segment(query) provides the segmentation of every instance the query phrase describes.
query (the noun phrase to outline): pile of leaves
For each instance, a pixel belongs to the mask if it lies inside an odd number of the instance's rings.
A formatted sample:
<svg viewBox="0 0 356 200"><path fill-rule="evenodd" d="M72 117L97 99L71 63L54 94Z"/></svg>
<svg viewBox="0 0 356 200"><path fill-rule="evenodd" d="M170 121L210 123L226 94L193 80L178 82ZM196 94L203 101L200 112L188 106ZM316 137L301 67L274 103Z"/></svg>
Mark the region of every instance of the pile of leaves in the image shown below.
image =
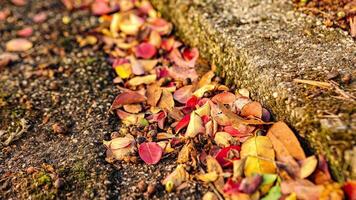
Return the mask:
<svg viewBox="0 0 356 200"><path fill-rule="evenodd" d="M284 122L271 122L270 112L259 103L249 98L249 91L242 89L234 92L220 82L220 78L216 77L214 66L204 74L198 74L195 67L199 56L198 49L185 46L172 35L172 25L160 17L147 0L136 1L132 0L109 1L94 1L97 5L91 7L94 14L100 16L101 25L95 30L93 35L82 36L77 38L81 46L93 44L98 40L103 43L103 50L109 55L108 59L117 75L113 82L122 90L116 97L110 109L123 122L119 132L112 135L111 141L104 141L107 151L106 160L111 163L117 161L137 163L142 161L149 165L157 164L163 159L176 158L177 168L162 181L167 192L178 191L187 187L189 181L198 181L210 187L212 191L204 195L204 199L293 199L344 199L344 190L351 200L355 198L355 182L351 181L343 185L333 182L323 156L306 156L296 136Z"/></svg>
<svg viewBox="0 0 356 200"><path fill-rule="evenodd" d="M331 27L339 27L350 32L353 37L356 37L356 0L294 0L295 4L298 8L300 10L307 13L322 17L324 21L324 25Z"/></svg>

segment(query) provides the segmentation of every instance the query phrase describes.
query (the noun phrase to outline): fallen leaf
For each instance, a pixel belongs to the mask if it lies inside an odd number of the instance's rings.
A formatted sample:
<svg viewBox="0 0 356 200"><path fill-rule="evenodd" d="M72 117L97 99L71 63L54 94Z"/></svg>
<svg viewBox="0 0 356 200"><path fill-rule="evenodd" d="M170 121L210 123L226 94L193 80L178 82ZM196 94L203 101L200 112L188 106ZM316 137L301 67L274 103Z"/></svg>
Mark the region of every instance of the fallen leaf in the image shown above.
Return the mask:
<svg viewBox="0 0 356 200"><path fill-rule="evenodd" d="M182 67L177 66L173 66L173 67L168 68L168 72L171 77L176 80L184 81L189 78L192 82L195 82L198 78L198 76L196 70L193 68L189 69Z"/></svg>
<svg viewBox="0 0 356 200"><path fill-rule="evenodd" d="M47 13L45 12L41 12L33 16L32 20L36 23L41 23L45 21L46 21L47 17Z"/></svg>
<svg viewBox="0 0 356 200"><path fill-rule="evenodd" d="M201 174L196 175L196 178L201 181L205 183L208 183L213 182L217 180L219 176L216 171L213 172Z"/></svg>
<svg viewBox="0 0 356 200"><path fill-rule="evenodd" d="M350 180L352 181L347 181L344 185L342 189L343 189L345 193L348 198L348 199L352 200L356 199L356 181Z"/></svg>
<svg viewBox="0 0 356 200"><path fill-rule="evenodd" d="M223 113L221 109L218 106L213 103L210 104L211 108L211 115L214 120L221 126L230 126L232 123L231 119Z"/></svg>
<svg viewBox="0 0 356 200"><path fill-rule="evenodd" d="M220 176L214 181L214 184L217 190L221 193L225 192L224 191L224 178L220 175L223 174L223 171L220 165L216 159L209 155L206 158L207 167L207 171L208 173L215 172Z"/></svg>
<svg viewBox="0 0 356 200"><path fill-rule="evenodd" d="M192 112L190 116L190 119L186 132L184 136L188 138L193 138L199 133L203 132L204 127L203 127L201 118L194 112Z"/></svg>
<svg viewBox="0 0 356 200"><path fill-rule="evenodd" d="M161 44L161 48L169 52L172 50L175 43L175 41L174 37L170 37L166 39L163 39Z"/></svg>
<svg viewBox="0 0 356 200"><path fill-rule="evenodd" d="M314 156L310 156L305 159L300 161L301 162L300 173L300 178L302 179L306 178L312 174L315 170L318 164L318 162L317 158L313 155Z"/></svg>
<svg viewBox="0 0 356 200"><path fill-rule="evenodd" d="M167 115L165 111L161 111L161 112L151 115L151 117L147 117L151 123L154 122L158 122L158 126L160 129L164 129L164 125Z"/></svg>
<svg viewBox="0 0 356 200"><path fill-rule="evenodd" d="M175 132L177 133L182 129L188 126L188 125L190 121L190 114L188 114L184 116L178 123L175 127Z"/></svg>
<svg viewBox="0 0 356 200"><path fill-rule="evenodd" d="M141 75L145 74L145 70L143 66L141 64L134 56L130 56L129 58L131 65L131 67L133 74L137 75Z"/></svg>
<svg viewBox="0 0 356 200"><path fill-rule="evenodd" d="M258 118L262 118L262 108L261 103L253 101L255 102L251 102L247 104L242 108L241 113L240 115L244 117L246 117L253 116Z"/></svg>
<svg viewBox="0 0 356 200"><path fill-rule="evenodd" d="M225 132L217 132L215 135L214 140L217 145L223 147L227 147L236 142L235 141L234 139L229 133Z"/></svg>
<svg viewBox="0 0 356 200"><path fill-rule="evenodd" d="M18 39L13 39L7 42L6 45L6 49L7 51L16 52L16 51L21 52L26 51L32 48L33 44L29 40L20 38L16 38Z"/></svg>
<svg viewBox="0 0 356 200"><path fill-rule="evenodd" d="M307 180L303 179L298 179L300 180L283 181L281 184L281 190L283 194L287 194L296 193L298 199L305 200L318 200L323 190L323 186L317 185L315 185L311 182Z"/></svg>
<svg viewBox="0 0 356 200"><path fill-rule="evenodd" d="M135 53L136 57L140 58L149 59L156 55L156 49L152 44L144 42L144 43L139 44L135 49Z"/></svg>
<svg viewBox="0 0 356 200"><path fill-rule="evenodd" d="M214 103L219 103L217 102L224 104L232 104L235 100L236 99L235 95L230 92L222 92L224 93L220 93L216 95L211 99Z"/></svg>
<svg viewBox="0 0 356 200"><path fill-rule="evenodd" d="M158 48L161 46L161 42L162 42L160 34L156 31L152 30L154 31L151 31L148 41L151 44L155 47Z"/></svg>
<svg viewBox="0 0 356 200"><path fill-rule="evenodd" d="M179 186L184 182L188 180L189 176L189 175L184 168L184 165L180 164L178 164L178 165L174 171L165 178L162 182L165 186L166 191L169 192L173 191L173 190Z"/></svg>
<svg viewBox="0 0 356 200"><path fill-rule="evenodd" d="M202 98L206 92L211 91L215 89L215 85L211 84L207 84L209 85L205 85L200 88L193 93L193 95L199 98Z"/></svg>
<svg viewBox="0 0 356 200"><path fill-rule="evenodd" d="M269 191L267 195L260 200L275 200L280 199L281 195L282 197L281 191L281 187L277 185L273 187L269 190Z"/></svg>
<svg viewBox="0 0 356 200"><path fill-rule="evenodd" d="M143 67L146 72L150 72L153 68L154 69L158 62L158 60L157 59L153 59L147 60L140 59L138 60Z"/></svg>
<svg viewBox="0 0 356 200"><path fill-rule="evenodd" d="M206 102L204 105L195 110L196 113L201 117L206 116L210 116L211 113L210 104L209 102Z"/></svg>
<svg viewBox="0 0 356 200"><path fill-rule="evenodd" d="M193 90L193 86L191 85L188 85L184 86L180 88L174 92L174 96L173 96L175 100L183 104L185 104L190 97L192 96Z"/></svg>
<svg viewBox="0 0 356 200"><path fill-rule="evenodd" d="M269 173L273 173L277 170L274 162L275 154L273 150L273 147L268 137L264 136L256 136L249 139L242 144L240 153L241 159L246 159L244 172L246 176L250 176L255 173L260 174Z"/></svg>
<svg viewBox="0 0 356 200"><path fill-rule="evenodd" d="M173 96L167 89L163 89L162 92L161 98L158 103L158 107L162 109L169 109L174 107L174 101Z"/></svg>
<svg viewBox="0 0 356 200"><path fill-rule="evenodd" d="M128 135L124 137L121 137L115 138L109 141L105 141L104 139L103 143L106 147L111 149L114 150L127 147L132 144L135 140L133 136L132 135Z"/></svg>
<svg viewBox="0 0 356 200"><path fill-rule="evenodd" d="M150 18L148 21L149 26L152 30L156 31L161 35L165 35L170 33L172 29L172 25L168 22L165 20L161 18Z"/></svg>
<svg viewBox="0 0 356 200"><path fill-rule="evenodd" d="M150 164L155 164L159 162L162 156L163 151L162 149L157 143L153 142L145 142L140 145L138 150L140 158L147 164L152 165Z"/></svg>
<svg viewBox="0 0 356 200"><path fill-rule="evenodd" d="M239 159L240 159L239 152L241 148L241 147L236 145L232 145L227 147L226 147L219 150L219 151L215 156L215 158L219 163L222 167L226 167L231 166L233 161Z"/></svg>
<svg viewBox="0 0 356 200"><path fill-rule="evenodd" d="M235 181L231 179L228 179L223 188L223 193L226 195L234 195L239 193L240 192L239 190L240 182Z"/></svg>
<svg viewBox="0 0 356 200"><path fill-rule="evenodd" d="M306 157L304 152L298 140L294 134L287 125L283 122L276 122L268 131L267 136L272 134L276 137L275 138L279 140L293 157L298 160L304 160Z"/></svg>
<svg viewBox="0 0 356 200"><path fill-rule="evenodd" d="M278 176L275 174L263 174L263 180L261 184L260 189L262 195L266 194L271 188L274 184L277 179Z"/></svg>
<svg viewBox="0 0 356 200"><path fill-rule="evenodd" d="M233 165L233 175L232 180L234 180L235 181L240 179L243 175L244 164L244 160L238 159L237 161L236 159L232 161Z"/></svg>
<svg viewBox="0 0 356 200"><path fill-rule="evenodd" d="M111 107L111 110L117 109L123 105L132 104L142 103L142 102L146 101L146 97L137 92L129 91L128 92L124 92L117 95Z"/></svg>
<svg viewBox="0 0 356 200"><path fill-rule="evenodd" d="M128 85L133 86L137 86L143 84L150 84L156 81L156 76L157 78L156 74L152 74L152 75L141 76L137 76L131 79L127 82Z"/></svg>
<svg viewBox="0 0 356 200"><path fill-rule="evenodd" d="M114 66L114 69L118 76L123 79L129 78L131 76L132 72L131 64L129 63L124 63L116 66Z"/></svg>
<svg viewBox="0 0 356 200"><path fill-rule="evenodd" d="M212 192L207 192L207 194L206 192L202 198L202 200L218 200L218 197Z"/></svg>
<svg viewBox="0 0 356 200"><path fill-rule="evenodd" d="M194 152L194 146L190 142L186 144L185 144L180 151L178 155L177 162L177 163L181 163L182 164L187 163L190 159L190 154L193 150Z"/></svg>
<svg viewBox="0 0 356 200"><path fill-rule="evenodd" d="M117 109L116 112L118 116L121 120L122 123L128 126L131 125L137 124L139 122L144 118L144 113L134 114L128 113L119 109Z"/></svg>
<svg viewBox="0 0 356 200"><path fill-rule="evenodd" d="M150 107L151 106L155 107L160 99L162 94L162 90L158 83L153 83L149 85L148 85L146 93L147 99L147 103Z"/></svg>
<svg viewBox="0 0 356 200"><path fill-rule="evenodd" d="M157 140L166 140L170 139L175 138L175 135L167 133L158 133L156 137Z"/></svg>
<svg viewBox="0 0 356 200"><path fill-rule="evenodd" d="M135 113L139 113L142 109L142 106L139 104L132 104L128 105L123 105L124 110L127 112L137 114Z"/></svg>
<svg viewBox="0 0 356 200"><path fill-rule="evenodd" d="M243 179L242 180L239 186L239 191L240 191L247 194L253 194L258 188L262 182L263 180L262 176L258 174L257 174L250 176Z"/></svg>

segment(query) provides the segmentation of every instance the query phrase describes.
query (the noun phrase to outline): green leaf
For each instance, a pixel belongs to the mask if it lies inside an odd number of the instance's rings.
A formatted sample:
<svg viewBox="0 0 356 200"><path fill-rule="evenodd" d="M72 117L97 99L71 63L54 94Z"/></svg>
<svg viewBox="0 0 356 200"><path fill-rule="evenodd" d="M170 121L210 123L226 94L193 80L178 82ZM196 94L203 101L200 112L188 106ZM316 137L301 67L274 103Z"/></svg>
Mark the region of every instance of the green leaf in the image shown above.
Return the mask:
<svg viewBox="0 0 356 200"><path fill-rule="evenodd" d="M277 185L271 188L271 189L266 196L261 199L262 200L278 200L281 196L281 190L280 186Z"/></svg>

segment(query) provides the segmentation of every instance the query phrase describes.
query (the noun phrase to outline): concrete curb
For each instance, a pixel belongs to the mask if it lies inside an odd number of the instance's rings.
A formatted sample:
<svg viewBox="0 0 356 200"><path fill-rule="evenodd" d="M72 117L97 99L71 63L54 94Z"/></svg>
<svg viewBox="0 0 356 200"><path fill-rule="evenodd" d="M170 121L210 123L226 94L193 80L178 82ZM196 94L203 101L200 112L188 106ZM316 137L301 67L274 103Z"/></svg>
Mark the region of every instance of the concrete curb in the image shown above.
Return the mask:
<svg viewBox="0 0 356 200"><path fill-rule="evenodd" d="M355 100L343 98L335 89L322 89L312 86L293 82L294 79L304 79L320 81L327 81L331 74L338 74L335 80L343 91L355 96L355 82L347 81L348 77L356 77L356 45L352 38L340 30L327 29L322 27L317 19L294 12L289 0L218 0L152 0L153 5L167 18L175 24L177 33L185 43L198 47L202 56L218 66L220 75L226 78L227 82L241 88L247 88L251 93L252 98L263 103L279 120L283 120L290 124L301 136L301 140L306 139L314 150L326 156L331 165L332 172L335 178L340 181L356 177L356 164L355 160L356 150L356 105Z"/></svg>

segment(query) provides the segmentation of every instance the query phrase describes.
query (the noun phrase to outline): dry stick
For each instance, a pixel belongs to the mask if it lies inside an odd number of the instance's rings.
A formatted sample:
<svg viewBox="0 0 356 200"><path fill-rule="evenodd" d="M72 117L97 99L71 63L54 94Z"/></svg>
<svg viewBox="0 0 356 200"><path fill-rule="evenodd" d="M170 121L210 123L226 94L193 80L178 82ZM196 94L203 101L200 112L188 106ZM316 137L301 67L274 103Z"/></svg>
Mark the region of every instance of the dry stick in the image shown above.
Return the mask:
<svg viewBox="0 0 356 200"><path fill-rule="evenodd" d="M27 121L25 119L21 119L21 129L20 127L14 132L10 133L10 135L6 140L4 143L5 146L8 146L16 137L20 137L26 130L27 132L27 130L29 126L27 125Z"/></svg>
<svg viewBox="0 0 356 200"><path fill-rule="evenodd" d="M354 100L356 99L356 97L344 91L340 88L336 82L332 81L331 80L331 84L335 89L337 93L338 93L347 99Z"/></svg>
<svg viewBox="0 0 356 200"><path fill-rule="evenodd" d="M294 78L293 82L305 84L307 84L323 88L329 89L333 86L330 83L318 81L309 80L295 79Z"/></svg>

